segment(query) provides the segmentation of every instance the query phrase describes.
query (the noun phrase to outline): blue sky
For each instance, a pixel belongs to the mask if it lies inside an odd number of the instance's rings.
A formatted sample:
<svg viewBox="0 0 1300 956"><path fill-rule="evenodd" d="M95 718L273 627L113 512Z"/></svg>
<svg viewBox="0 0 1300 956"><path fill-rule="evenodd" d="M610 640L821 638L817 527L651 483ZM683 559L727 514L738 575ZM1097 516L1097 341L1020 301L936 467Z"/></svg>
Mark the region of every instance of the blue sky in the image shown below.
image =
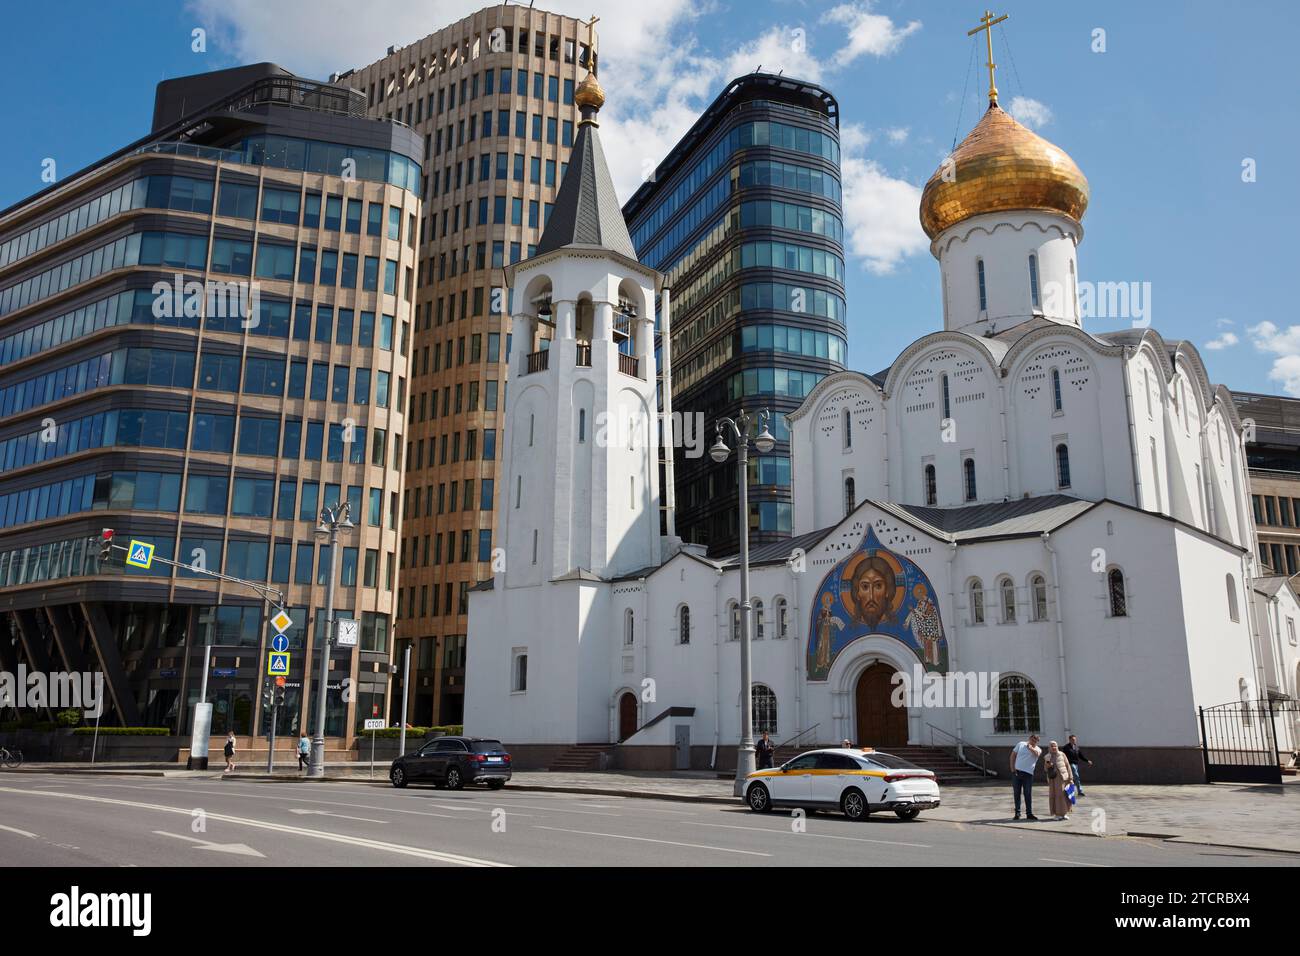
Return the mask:
<svg viewBox="0 0 1300 956"><path fill-rule="evenodd" d="M1300 148L1292 49L1300 8L1284 0L1233 5L1163 2L1021 3L996 10L1012 15L994 37L1001 101L1033 100L1020 114L1077 161L1092 185L1079 266L1083 281L1150 283L1152 324L1168 338L1189 338L1200 348L1213 379L1235 388L1300 395L1300 319L1291 296L1285 226L1300 207L1300 186L1291 165ZM964 136L984 109L983 49L965 36L984 9L975 4L921 0L850 2L644 0L539 0L537 6L572 15L599 14L603 83L610 94L601 131L624 199L730 77L761 65L822 82L840 99L844 129L851 365L872 372L889 364L912 339L941 325L938 272L916 220L918 190L959 136ZM18 83L2 108L7 147L0 151L0 207L40 189L41 162L51 156L62 177L148 131L155 83L165 78L268 58L314 77L379 59L388 45L409 43L483 5L462 0L415 3L379 0L359 6L344 0L193 0L185 4L138 1L114 4L72 2L10 7L0 39L0 60ZM1094 319L1086 327L1097 332L1122 327L1126 319ZM207 52L191 52L191 30L207 29ZM1256 182L1242 182L1244 159L1255 160ZM1105 30L1105 52L1092 52L1097 28Z"/></svg>

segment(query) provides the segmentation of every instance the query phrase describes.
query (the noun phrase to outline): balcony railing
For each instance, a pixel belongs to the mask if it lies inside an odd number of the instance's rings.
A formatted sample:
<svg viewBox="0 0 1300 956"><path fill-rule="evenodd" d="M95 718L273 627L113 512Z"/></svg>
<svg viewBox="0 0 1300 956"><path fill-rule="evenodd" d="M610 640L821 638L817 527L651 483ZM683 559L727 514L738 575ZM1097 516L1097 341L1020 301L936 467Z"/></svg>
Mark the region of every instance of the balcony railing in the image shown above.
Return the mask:
<svg viewBox="0 0 1300 956"><path fill-rule="evenodd" d="M545 350L528 354L526 358L526 367L525 374L530 374L548 369L548 361L549 351Z"/></svg>
<svg viewBox="0 0 1300 956"><path fill-rule="evenodd" d="M620 352L618 356L619 364L619 371L623 373L631 376L640 378L639 358Z"/></svg>
<svg viewBox="0 0 1300 956"><path fill-rule="evenodd" d="M592 348L590 343L580 342L576 344L576 365L579 367L592 367Z"/></svg>

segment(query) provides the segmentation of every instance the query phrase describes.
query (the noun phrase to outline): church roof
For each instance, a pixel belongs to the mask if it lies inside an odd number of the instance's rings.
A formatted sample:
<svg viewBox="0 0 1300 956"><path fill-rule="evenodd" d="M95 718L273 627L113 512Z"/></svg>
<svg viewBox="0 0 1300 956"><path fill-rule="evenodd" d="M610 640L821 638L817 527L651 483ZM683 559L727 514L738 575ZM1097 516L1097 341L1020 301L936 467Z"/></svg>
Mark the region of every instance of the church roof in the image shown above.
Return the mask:
<svg viewBox="0 0 1300 956"><path fill-rule="evenodd" d="M947 508L894 504L879 504L887 509L902 513L954 541L1041 534L1045 531L1051 531L1095 506L1096 502L1054 494L995 503Z"/></svg>
<svg viewBox="0 0 1300 956"><path fill-rule="evenodd" d="M1272 597L1280 590L1288 585L1290 578L1284 574L1253 578L1251 583L1255 591L1268 597Z"/></svg>
<svg viewBox="0 0 1300 956"><path fill-rule="evenodd" d="M584 116L570 154L569 163L536 251L540 255L566 247L602 248L619 253L635 261L637 257L618 201L613 182L600 142L592 111L584 109Z"/></svg>

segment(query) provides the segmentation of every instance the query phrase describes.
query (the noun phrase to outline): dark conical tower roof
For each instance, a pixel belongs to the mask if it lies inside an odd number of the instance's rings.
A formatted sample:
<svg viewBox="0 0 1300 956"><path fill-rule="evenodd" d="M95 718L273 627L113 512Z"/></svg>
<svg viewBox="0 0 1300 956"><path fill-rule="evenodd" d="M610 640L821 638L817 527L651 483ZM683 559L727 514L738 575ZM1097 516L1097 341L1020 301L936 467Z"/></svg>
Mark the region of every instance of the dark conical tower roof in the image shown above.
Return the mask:
<svg viewBox="0 0 1300 956"><path fill-rule="evenodd" d="M565 174L536 252L540 255L569 246L604 248L635 260L636 256L599 139L595 114L604 97L590 74L582 86L583 97L578 98L582 117Z"/></svg>

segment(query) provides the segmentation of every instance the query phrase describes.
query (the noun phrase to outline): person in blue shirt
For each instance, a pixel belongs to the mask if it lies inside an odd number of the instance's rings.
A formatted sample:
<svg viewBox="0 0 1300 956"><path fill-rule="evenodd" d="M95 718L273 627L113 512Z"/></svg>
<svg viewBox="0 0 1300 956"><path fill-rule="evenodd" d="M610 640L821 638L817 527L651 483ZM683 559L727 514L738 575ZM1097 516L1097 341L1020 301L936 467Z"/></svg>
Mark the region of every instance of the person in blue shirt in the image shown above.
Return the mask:
<svg viewBox="0 0 1300 956"><path fill-rule="evenodd" d="M1031 734L1027 740L1019 742L1011 752L1010 759L1010 767L1013 777L1013 788L1015 811L1014 820L1020 820L1021 798L1023 793L1027 821L1034 821L1038 819L1032 812L1032 790L1034 773L1042 750L1038 745L1040 737L1036 734Z"/></svg>
<svg viewBox="0 0 1300 956"><path fill-rule="evenodd" d="M297 746L298 760L298 769L302 770L307 768L309 763L310 747L311 747L309 739L305 731L303 731L300 736Z"/></svg>

